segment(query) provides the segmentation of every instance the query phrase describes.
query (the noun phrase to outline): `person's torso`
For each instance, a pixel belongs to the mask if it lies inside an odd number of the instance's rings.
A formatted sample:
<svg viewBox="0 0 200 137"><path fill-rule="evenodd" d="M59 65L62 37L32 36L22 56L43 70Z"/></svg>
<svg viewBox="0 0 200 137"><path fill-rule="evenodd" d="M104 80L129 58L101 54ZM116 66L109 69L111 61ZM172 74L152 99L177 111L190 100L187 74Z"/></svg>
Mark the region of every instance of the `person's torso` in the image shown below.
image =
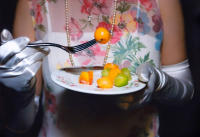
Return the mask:
<svg viewBox="0 0 200 137"><path fill-rule="evenodd" d="M131 134L131 130L135 130L142 133L135 133L135 135L144 135L146 130L151 131L152 135L155 136L157 129L157 118L152 112L148 116L148 112L143 109L137 112L127 112L116 114L114 117L110 116L113 112L108 112L107 116L102 117L97 114L91 110L91 105L87 102L88 97L74 93L78 95L72 95L66 91L52 82L51 77L51 73L58 68L70 66L71 64L68 53L58 48L51 47L51 51L47 58L44 60L43 67L43 75L47 89L46 96L46 110L44 126L42 133L49 137L77 136L86 132L90 132L87 137L91 136L94 137L95 132L100 134L95 136L111 137L116 135L124 137L125 134ZM162 24L157 0L118 0L114 28L114 32L111 41L110 40L111 46L107 62L113 62L117 64L121 67L128 67L133 74L139 65L145 62L148 62L158 67L160 63L160 48L162 40ZM114 12L114 0L69 0L69 17L71 45L73 46L94 39L94 32L96 28L100 26L105 27L110 30L112 25L112 20ZM67 45L65 15L65 0L49 0L45 2L42 0L32 0L30 4L36 31L36 36L39 41L41 39L45 42L49 42L58 43L63 45ZM72 56L75 66L102 65L105 57L107 44L97 44ZM108 110L109 107L105 107L103 111ZM121 130L122 134L117 132ZM137 118L141 116L141 120ZM80 124L76 128L76 124ZM128 119L122 117L129 117ZM81 107L76 109L77 106ZM77 131L72 131L76 129Z"/></svg>

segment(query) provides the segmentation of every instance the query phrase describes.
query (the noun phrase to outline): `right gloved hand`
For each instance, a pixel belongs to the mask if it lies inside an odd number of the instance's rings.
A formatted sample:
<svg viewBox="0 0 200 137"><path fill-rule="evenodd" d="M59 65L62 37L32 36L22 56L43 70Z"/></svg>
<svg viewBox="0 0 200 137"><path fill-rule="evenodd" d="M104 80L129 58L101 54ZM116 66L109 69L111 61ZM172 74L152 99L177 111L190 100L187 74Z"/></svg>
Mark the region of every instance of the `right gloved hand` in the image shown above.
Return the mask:
<svg viewBox="0 0 200 137"><path fill-rule="evenodd" d="M0 83L1 83L5 86L13 89L17 91L26 91L32 88L35 84L36 80L35 76L41 65L41 62L44 57L49 53L49 48L45 47L46 48L40 47L42 48L31 48L26 46L29 42L29 38L25 37L21 37L14 39L12 39L12 37L11 33L7 30L3 30L1 34L1 40L2 44L0 47Z"/></svg>

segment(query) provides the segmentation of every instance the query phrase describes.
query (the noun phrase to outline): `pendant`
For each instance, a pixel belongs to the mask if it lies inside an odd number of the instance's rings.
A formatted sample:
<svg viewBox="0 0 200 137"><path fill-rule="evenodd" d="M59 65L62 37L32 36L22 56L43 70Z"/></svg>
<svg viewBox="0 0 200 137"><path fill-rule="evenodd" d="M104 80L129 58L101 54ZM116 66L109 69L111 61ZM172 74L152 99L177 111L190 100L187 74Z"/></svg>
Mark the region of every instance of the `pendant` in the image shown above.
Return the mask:
<svg viewBox="0 0 200 137"><path fill-rule="evenodd" d="M92 16L93 15L89 15L88 18L88 22L90 22L91 24Z"/></svg>

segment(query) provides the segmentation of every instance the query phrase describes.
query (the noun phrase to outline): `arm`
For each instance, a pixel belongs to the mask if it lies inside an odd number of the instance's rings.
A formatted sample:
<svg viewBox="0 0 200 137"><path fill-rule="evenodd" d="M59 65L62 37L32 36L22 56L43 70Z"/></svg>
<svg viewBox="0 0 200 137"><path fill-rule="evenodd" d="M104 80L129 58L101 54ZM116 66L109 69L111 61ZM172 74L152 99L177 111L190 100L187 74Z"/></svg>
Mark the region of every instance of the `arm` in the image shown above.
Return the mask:
<svg viewBox="0 0 200 137"><path fill-rule="evenodd" d="M185 45L184 30L184 24L183 17L180 5L179 0L159 0L160 9L161 15L161 17L163 21L163 30L164 28L163 42L161 52L161 64L163 65L167 65L176 64L183 61L187 58L186 53Z"/></svg>
<svg viewBox="0 0 200 137"><path fill-rule="evenodd" d="M18 4L17 5L15 17L14 23L13 32L14 37L26 36L29 37L30 41L35 41L35 33L32 21L32 18L30 14L30 8L29 10L28 0L19 0ZM36 76L37 77L36 90L36 95L40 95L40 93L42 86L42 70L41 67Z"/></svg>
<svg viewBox="0 0 200 137"><path fill-rule="evenodd" d="M145 89L144 96L140 103L147 102L152 99L154 99L157 101L165 103L173 103L175 104L184 102L191 99L193 95L193 90L194 92L191 76L188 61L185 59L187 58L186 54L184 36L184 27L182 14L179 1L177 0L159 0L161 15L163 22L164 35L162 47L161 52L161 64L162 64L161 68L156 68L148 64L143 64L137 68L137 73L140 80L147 83L147 88Z"/></svg>
<svg viewBox="0 0 200 137"><path fill-rule="evenodd" d="M14 37L25 36L29 37L30 41L35 41L35 34L32 22L32 18L30 14L30 8L29 10L28 0L19 0L16 8L16 12L14 21L13 34Z"/></svg>
<svg viewBox="0 0 200 137"><path fill-rule="evenodd" d="M31 41L35 41L35 32L33 27L32 18L30 14L30 8L29 10L28 0L19 0L18 4L17 5L15 17L14 23L13 32L14 37L27 36L30 40ZM37 74L36 77L37 77L36 90L36 95L39 95L41 90L42 84L41 86L42 80L42 69L40 69Z"/></svg>
<svg viewBox="0 0 200 137"><path fill-rule="evenodd" d="M5 44L1 46L1 51L0 56L2 60L9 59L5 61L5 66L9 64L11 67L15 68L15 65L19 65L21 67L26 71L18 76L13 77L9 75L10 74L14 74L18 69L9 70L5 70L9 72L7 78L2 77L0 82L5 86L6 99L6 103L10 106L7 112L7 116L6 127L9 134L18 134L20 135L27 132L31 127L34 121L36 114L34 107L35 107L34 100L34 95L36 90L40 91L41 88L37 85L41 85L41 73L38 71L41 65L41 61L43 57L47 55L49 51L48 49L41 49L39 50L31 48L25 47L29 41L26 39L22 41L18 41L14 40L15 45L9 41ZM34 34L34 30L32 25L31 16L29 15L28 0L19 0L16 11L16 14L14 24L14 37L28 36L32 42L35 40ZM15 62L18 58L16 57L21 57L21 62L16 62L16 64L10 64L7 62ZM21 50L14 52L13 53L12 48L16 48ZM5 49L12 46L11 51L5 50ZM5 71L0 69L0 74L4 74ZM18 81L17 86L20 86L16 89L16 81ZM5 52L8 52L6 56L4 56ZM24 60L25 64L20 64ZM13 54L12 58L8 57ZM36 74L40 74L36 77Z"/></svg>
<svg viewBox="0 0 200 137"><path fill-rule="evenodd" d="M32 18L30 14L30 8L29 10L28 0L19 0L16 8L15 21L14 19L13 35L14 37L27 36L30 40L31 41L35 41L35 33L32 21ZM36 87L36 95L39 96L41 91L42 85L42 69L40 68L36 75L37 80Z"/></svg>
<svg viewBox="0 0 200 137"><path fill-rule="evenodd" d="M15 134L20 133L20 134L24 133L29 130L33 123L35 117L36 111L34 104L34 99L36 79L35 76L41 66L41 62L42 58L48 54L49 50L48 48L44 49L35 49L27 47L29 40L27 37L18 37L18 38L6 41L6 37L11 36L8 31L4 30L1 35L4 40L4 44L0 46L0 83L3 90L3 96L5 107L6 109L2 110L6 112L6 118L4 123L7 130L6 134Z"/></svg>

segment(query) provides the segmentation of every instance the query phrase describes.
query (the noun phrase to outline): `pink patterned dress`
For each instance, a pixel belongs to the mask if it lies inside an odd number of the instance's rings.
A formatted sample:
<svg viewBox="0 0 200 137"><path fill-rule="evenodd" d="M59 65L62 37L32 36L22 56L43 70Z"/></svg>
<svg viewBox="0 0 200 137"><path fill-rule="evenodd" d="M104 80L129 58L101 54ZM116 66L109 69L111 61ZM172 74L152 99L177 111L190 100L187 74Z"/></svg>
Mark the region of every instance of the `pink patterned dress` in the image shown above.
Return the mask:
<svg viewBox="0 0 200 137"><path fill-rule="evenodd" d="M39 137L158 137L158 117L157 113L153 107L148 106L135 110L121 110L116 104L116 97L108 96L99 96L83 94L65 89L55 84L50 77L52 72L57 69L62 67L66 67L71 65L68 54L60 49L51 47L51 52L45 59L43 63L43 74L45 85L45 98L44 102L45 112L43 124ZM111 41L111 48L109 53L108 62L113 62L117 64L121 67L128 67L133 74L141 63L148 62L155 66L159 67L160 63L160 48L162 40L162 35L163 31L158 2L155 0L118 0L116 19L114 26L114 33ZM114 4L114 0L69 0L70 30L71 45L76 45L90 40L94 38L94 32L97 27L102 26L110 30L111 26ZM45 42L52 42L67 45L65 26L65 0L29 0L29 4L31 8L31 13L36 33L36 38ZM98 44L88 49L73 55L73 59L76 66L98 65L102 65L106 52L106 45Z"/></svg>

